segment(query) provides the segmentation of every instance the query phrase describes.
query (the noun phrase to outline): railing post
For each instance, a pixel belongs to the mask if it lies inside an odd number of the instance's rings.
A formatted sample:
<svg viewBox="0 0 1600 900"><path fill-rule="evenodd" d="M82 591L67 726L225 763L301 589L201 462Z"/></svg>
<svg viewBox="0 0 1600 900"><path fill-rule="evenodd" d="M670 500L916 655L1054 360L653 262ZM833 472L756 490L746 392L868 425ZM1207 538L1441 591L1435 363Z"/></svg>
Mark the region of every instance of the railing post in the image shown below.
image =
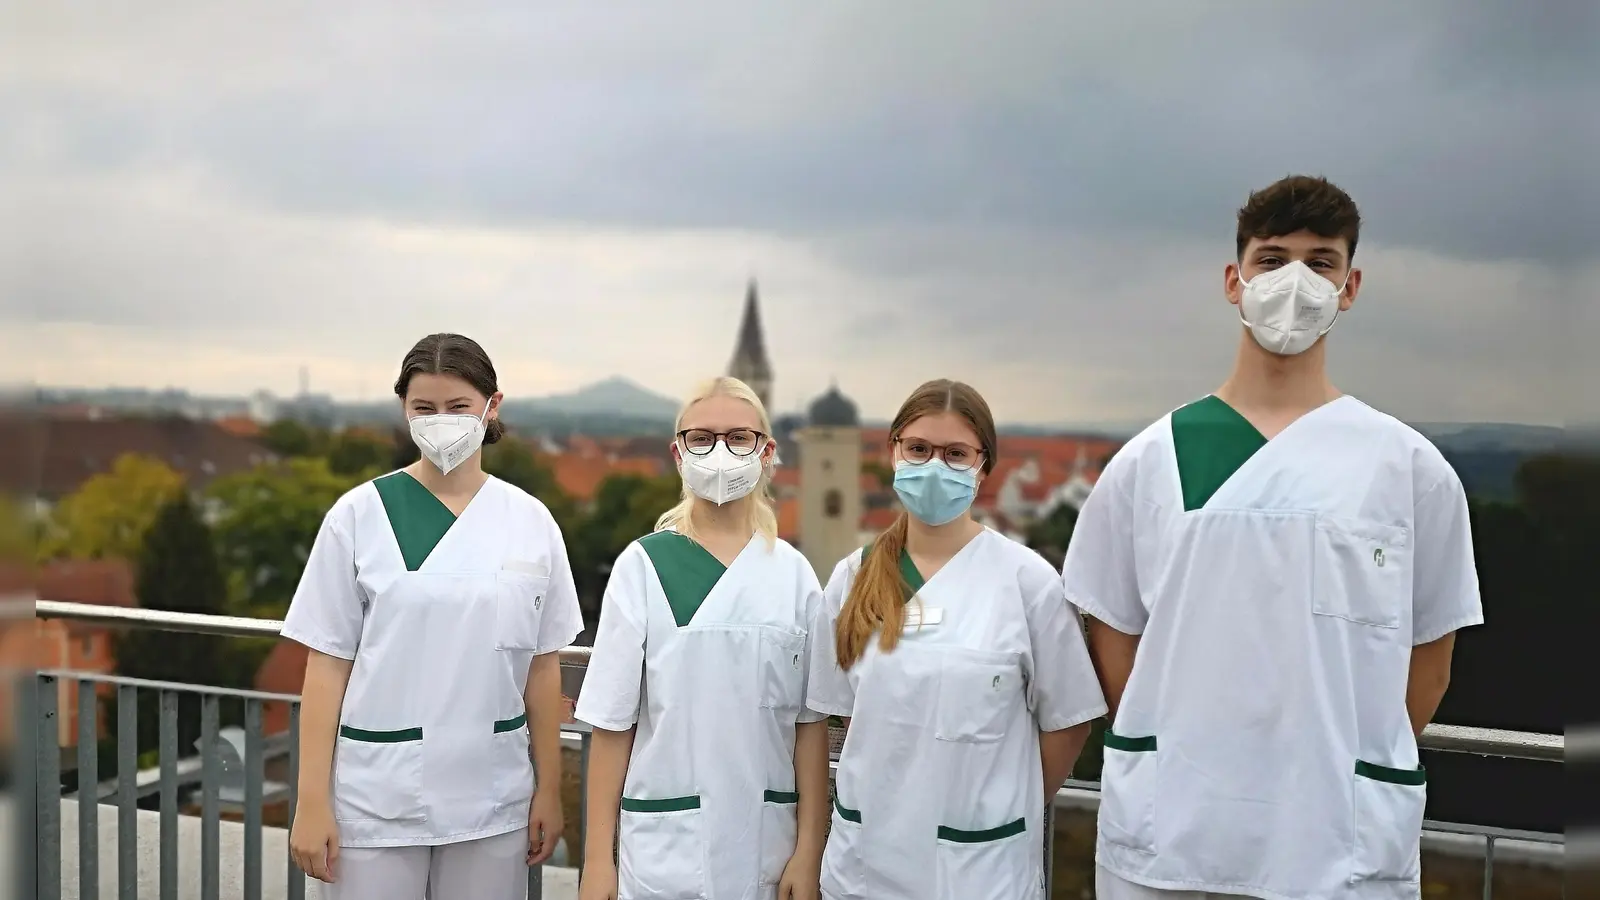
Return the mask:
<svg viewBox="0 0 1600 900"><path fill-rule="evenodd" d="M581 883L584 859L586 852L588 808L587 803L590 755L592 731L586 727L580 734L580 780L579 829L583 837L580 842L585 849L579 856L576 867Z"/></svg>
<svg viewBox="0 0 1600 900"><path fill-rule="evenodd" d="M220 794L219 723L219 699L212 694L202 698L201 717L202 796L201 821L201 900L220 900Z"/></svg>
<svg viewBox="0 0 1600 900"><path fill-rule="evenodd" d="M1492 835L1486 835L1484 877L1484 881L1482 894L1483 900L1488 900L1492 897L1493 889L1494 860L1496 844L1496 836Z"/></svg>
<svg viewBox="0 0 1600 900"><path fill-rule="evenodd" d="M178 876L178 823L177 770L178 752L177 741L178 693L171 690L162 690L159 695L159 712L158 743L160 784L159 791L159 892L160 900L177 900Z"/></svg>
<svg viewBox="0 0 1600 900"><path fill-rule="evenodd" d="M263 891L262 874L263 841L262 820L264 769L264 751L262 733L262 705L260 700L254 698L245 700L245 814L243 879L245 900L261 900Z"/></svg>
<svg viewBox="0 0 1600 900"><path fill-rule="evenodd" d="M1053 896L1053 868L1055 828L1055 806L1054 797L1047 798L1043 822L1044 841L1043 874L1043 884L1046 898Z"/></svg>
<svg viewBox="0 0 1600 900"><path fill-rule="evenodd" d="M54 677L42 674L38 679L37 710L35 744L37 756L36 782L38 859L38 893L41 900L57 900L61 893L61 859L60 826L61 804L59 714L59 681Z"/></svg>
<svg viewBox="0 0 1600 900"><path fill-rule="evenodd" d="M16 897L45 897L40 889L38 860L41 848L37 805L38 783L37 732L39 725L38 697L40 690L38 679L33 671L22 671L13 682L18 700L15 711L17 750L21 758L15 769L19 774L17 803L8 810L19 833L19 857L15 871L14 885Z"/></svg>
<svg viewBox="0 0 1600 900"><path fill-rule="evenodd" d="M297 807L298 797L300 730L300 704L296 702L288 705L289 727L288 804L286 819L291 835ZM287 897L291 900L304 900L305 882L305 875L294 862L291 852L286 858Z"/></svg>
<svg viewBox="0 0 1600 900"><path fill-rule="evenodd" d="M78 786L78 895L81 900L99 900L98 843L98 698L95 682L80 678L77 682Z"/></svg>
<svg viewBox="0 0 1600 900"><path fill-rule="evenodd" d="M137 845L137 689L129 685L119 685L117 689L117 760L118 810L118 900L138 900Z"/></svg>

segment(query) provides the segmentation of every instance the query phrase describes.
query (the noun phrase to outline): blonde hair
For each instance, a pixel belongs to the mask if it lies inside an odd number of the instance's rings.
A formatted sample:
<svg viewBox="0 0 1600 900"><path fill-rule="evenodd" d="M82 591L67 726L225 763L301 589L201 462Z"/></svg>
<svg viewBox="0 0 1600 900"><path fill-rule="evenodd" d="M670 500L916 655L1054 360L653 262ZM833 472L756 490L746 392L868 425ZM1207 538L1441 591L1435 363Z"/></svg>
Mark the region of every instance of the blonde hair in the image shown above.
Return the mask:
<svg viewBox="0 0 1600 900"><path fill-rule="evenodd" d="M892 524L874 540L865 554L835 626L836 661L847 671L864 656L874 632L879 632L879 649L886 654L896 647L904 622L905 604L913 592L900 568L900 557L906 546L909 527L908 514L902 509ZM889 442L890 452L903 431L919 418L953 410L973 428L982 446L981 474L989 475L997 458L998 436L992 413L983 397L969 385L948 379L939 379L922 384L906 399L890 425Z"/></svg>
<svg viewBox="0 0 1600 900"><path fill-rule="evenodd" d="M681 407L673 427L674 435L681 430L684 417L697 402L719 396L741 400L751 405L757 414L760 431L772 442L770 419L759 396L744 381L721 375L702 384ZM771 492L771 462L763 465L758 484L751 493L733 503L742 504L748 532L762 534L770 548L777 538L777 517ZM700 540L694 514L701 500L684 484L679 502L660 516L655 525L655 531L674 530L693 540Z"/></svg>

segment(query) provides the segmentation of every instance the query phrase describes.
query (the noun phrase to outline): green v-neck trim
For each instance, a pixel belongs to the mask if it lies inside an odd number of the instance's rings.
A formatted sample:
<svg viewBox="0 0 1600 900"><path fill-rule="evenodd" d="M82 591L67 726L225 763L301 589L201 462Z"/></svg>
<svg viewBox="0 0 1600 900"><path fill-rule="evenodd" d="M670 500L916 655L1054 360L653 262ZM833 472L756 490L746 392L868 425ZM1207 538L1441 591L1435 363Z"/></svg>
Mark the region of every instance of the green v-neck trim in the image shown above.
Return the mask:
<svg viewBox="0 0 1600 900"><path fill-rule="evenodd" d="M662 530L643 537L638 541L651 560L677 626L681 628L688 625L728 568L708 550L682 534Z"/></svg>
<svg viewBox="0 0 1600 900"><path fill-rule="evenodd" d="M902 549L899 560L899 571L907 587L905 601L908 602L926 586L926 580L916 566L906 549ZM863 563L873 550L873 542L868 542L862 550L862 557Z"/></svg>
<svg viewBox="0 0 1600 900"><path fill-rule="evenodd" d="M906 550L902 550L899 561L900 571L910 590L910 594L914 595L925 587L926 581Z"/></svg>
<svg viewBox="0 0 1600 900"><path fill-rule="evenodd" d="M1175 458L1186 512L1202 508L1221 487L1258 451L1268 443L1268 439L1242 415L1215 394L1172 412L1170 422Z"/></svg>
<svg viewBox="0 0 1600 900"><path fill-rule="evenodd" d="M381 499L407 571L417 572L457 519L456 515L435 495L408 473L400 471L374 479L373 483Z"/></svg>

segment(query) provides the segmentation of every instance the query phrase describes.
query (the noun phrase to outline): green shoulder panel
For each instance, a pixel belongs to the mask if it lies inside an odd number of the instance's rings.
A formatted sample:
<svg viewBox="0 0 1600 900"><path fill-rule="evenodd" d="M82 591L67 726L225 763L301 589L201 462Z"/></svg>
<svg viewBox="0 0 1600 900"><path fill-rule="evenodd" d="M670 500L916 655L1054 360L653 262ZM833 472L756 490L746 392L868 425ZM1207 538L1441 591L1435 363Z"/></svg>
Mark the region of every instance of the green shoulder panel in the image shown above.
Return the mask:
<svg viewBox="0 0 1600 900"><path fill-rule="evenodd" d="M669 531L660 531L643 537L638 541L651 560L678 627L687 625L726 571L726 567L706 549L683 535Z"/></svg>
<svg viewBox="0 0 1600 900"><path fill-rule="evenodd" d="M1170 420L1174 451L1186 512L1202 508L1242 465L1267 444L1267 440L1248 420L1214 394L1173 412Z"/></svg>

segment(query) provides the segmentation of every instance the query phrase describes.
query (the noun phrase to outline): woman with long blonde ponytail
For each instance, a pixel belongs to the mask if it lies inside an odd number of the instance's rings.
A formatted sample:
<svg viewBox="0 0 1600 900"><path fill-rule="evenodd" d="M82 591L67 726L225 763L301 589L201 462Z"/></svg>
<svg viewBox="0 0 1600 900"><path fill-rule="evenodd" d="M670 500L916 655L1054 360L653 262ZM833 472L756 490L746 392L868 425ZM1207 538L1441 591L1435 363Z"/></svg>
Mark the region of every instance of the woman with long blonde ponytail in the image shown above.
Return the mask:
<svg viewBox="0 0 1600 900"><path fill-rule="evenodd" d="M810 626L821 603L821 586L805 557L778 536L768 481L777 446L759 397L740 380L723 377L696 390L678 416L669 448L683 480L682 500L658 520L657 530L626 547L610 572L592 655L574 715L593 727L581 900L685 900L713 897L747 900L815 900L828 811L828 752L825 718L804 708Z"/></svg>
<svg viewBox="0 0 1600 900"><path fill-rule="evenodd" d="M837 900L1038 900L1043 896L1043 818L1047 803L1068 777L1093 721L1107 711L1078 617L1064 598L1062 582L1043 557L974 521L969 510L979 485L997 461L998 437L989 407L976 391L961 382L938 380L923 384L906 400L890 425L889 447L895 463L894 486L905 510L870 546L840 561L828 583L816 631L831 630L833 639L814 641L807 703L811 711L845 718L849 732L838 764L834 810L820 877L822 895Z"/></svg>

